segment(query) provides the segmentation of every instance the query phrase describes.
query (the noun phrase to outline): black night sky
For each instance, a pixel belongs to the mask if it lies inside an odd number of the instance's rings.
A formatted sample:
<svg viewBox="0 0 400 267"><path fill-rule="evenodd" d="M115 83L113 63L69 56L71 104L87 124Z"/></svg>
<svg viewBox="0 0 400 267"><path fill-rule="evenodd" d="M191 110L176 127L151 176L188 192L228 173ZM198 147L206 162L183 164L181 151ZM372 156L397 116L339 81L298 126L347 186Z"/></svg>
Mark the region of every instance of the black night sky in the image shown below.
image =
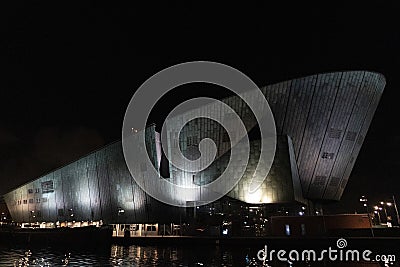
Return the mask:
<svg viewBox="0 0 400 267"><path fill-rule="evenodd" d="M117 6L84 1L63 3L28 1L24 3L18 1L17 5L1 7L1 36L0 63L2 67L0 78L0 195L19 185L78 158L95 149L120 138L123 116L127 105L135 90L150 76L166 67L187 61L206 60L227 64L244 72L260 86L297 77L323 72L346 70L370 70L380 72L386 76L387 85L353 172L341 202L331 209L353 212L361 194L365 194L373 201L395 194L400 201L400 160L399 107L400 33L397 20L400 9L383 1L367 4L350 6L347 2L335 2L331 5L292 5L287 3L280 6L261 5L222 7L200 3L168 4L143 7L135 6ZM185 99L194 96L224 96L212 89L187 86L178 90L163 99L150 120L160 123L168 110Z"/></svg>

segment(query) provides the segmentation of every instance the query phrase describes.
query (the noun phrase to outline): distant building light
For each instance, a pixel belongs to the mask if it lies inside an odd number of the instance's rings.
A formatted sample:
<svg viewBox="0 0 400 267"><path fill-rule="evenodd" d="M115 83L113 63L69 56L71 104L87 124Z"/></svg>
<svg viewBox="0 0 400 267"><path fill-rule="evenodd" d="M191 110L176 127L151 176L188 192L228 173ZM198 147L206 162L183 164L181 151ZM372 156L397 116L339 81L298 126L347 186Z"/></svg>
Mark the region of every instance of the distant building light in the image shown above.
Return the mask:
<svg viewBox="0 0 400 267"><path fill-rule="evenodd" d="M118 208L118 215L124 214L125 212L125 210L121 208Z"/></svg>

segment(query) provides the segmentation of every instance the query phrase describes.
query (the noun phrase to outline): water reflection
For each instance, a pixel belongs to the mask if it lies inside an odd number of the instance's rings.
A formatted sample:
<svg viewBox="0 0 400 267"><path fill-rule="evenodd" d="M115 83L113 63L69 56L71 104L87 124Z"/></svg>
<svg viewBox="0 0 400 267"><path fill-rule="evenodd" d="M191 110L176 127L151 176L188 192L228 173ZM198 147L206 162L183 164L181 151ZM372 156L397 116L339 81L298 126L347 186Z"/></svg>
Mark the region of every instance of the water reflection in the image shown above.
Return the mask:
<svg viewBox="0 0 400 267"><path fill-rule="evenodd" d="M314 266L351 266L358 267L365 266L369 267L386 265L373 264L349 263L326 264L319 262L311 262L291 264L278 262L268 263L262 263L255 258L257 248L223 247L200 246L180 247L133 246L123 246L113 245L109 249L105 250L90 249L86 250L69 248L48 248L44 249L26 248L8 248L0 247L0 267L5 266L109 266L227 266L268 266L275 267L286 266L284 267L293 266L300 267L305 266L309 267ZM397 263L389 266L399 266Z"/></svg>

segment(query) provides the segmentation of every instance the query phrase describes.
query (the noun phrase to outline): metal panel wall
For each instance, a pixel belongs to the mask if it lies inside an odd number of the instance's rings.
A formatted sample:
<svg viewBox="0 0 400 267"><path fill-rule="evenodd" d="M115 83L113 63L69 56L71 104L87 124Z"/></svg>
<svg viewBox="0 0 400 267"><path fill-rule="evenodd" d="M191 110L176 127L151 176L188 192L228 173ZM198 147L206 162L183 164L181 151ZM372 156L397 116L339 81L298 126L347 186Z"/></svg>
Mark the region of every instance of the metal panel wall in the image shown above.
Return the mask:
<svg viewBox="0 0 400 267"><path fill-rule="evenodd" d="M358 153L353 153L364 119L370 110L375 110L378 103L373 101L375 90L381 95L386 82L381 74L363 71L350 71L314 75L272 85L262 88L263 92L271 107L275 120L278 134L289 135L292 140L304 196L311 199L339 199L343 191L338 189L346 183L341 180L349 178L343 173L351 171ZM174 138L178 139L183 154L189 157L196 152L197 146L189 147L187 139L195 136L198 141L207 137L213 139L217 145L219 157L230 149L228 140L224 140L224 129L209 120L195 120L186 124L181 133L175 131L174 126L178 120L184 120L185 114L174 117L170 121L168 135L169 146L174 145ZM221 101L232 107L242 119L248 130L252 129L257 123L246 104L237 96L232 96ZM185 181L189 183L194 173L185 173L170 165L170 175L178 185ZM208 174L203 173L203 181L210 182L215 175L215 170L210 168ZM218 170L224 169L226 165L220 164ZM368 129L370 119L363 125ZM194 127L196 123L201 126ZM245 201L243 197L238 198Z"/></svg>
<svg viewBox="0 0 400 267"><path fill-rule="evenodd" d="M352 71L314 75L272 85L262 88L263 93L269 102L276 121L278 134L288 135L292 139L294 152L304 196L312 199L340 199L376 109L385 84L385 79L381 74L364 71ZM37 221L88 220L103 220L108 223L113 222L138 222L177 221L182 210L165 205L148 196L133 180L125 164L120 141L116 142L81 159L41 177L12 191L4 196L13 220L22 222ZM172 118L167 134L169 148L180 145L185 156L196 156L198 142L205 138L211 138L216 142L218 149L217 159L222 158L230 149L225 130L216 122L206 119L197 119L188 123L180 134L173 128L174 122L184 119L184 114ZM237 95L222 100L236 111L249 132L257 123L248 106ZM146 147L153 164L158 167L155 126L153 125L146 129ZM182 173L170 164L170 180L176 183L192 182L194 173ZM225 160L220 160L197 180L209 183L218 172L223 171L226 165ZM243 192L248 182L245 177L231 193L238 199L247 201ZM257 142L252 142L253 150L249 162L239 162L249 166L249 170L254 167L257 161ZM262 190L269 193L271 198L278 198L281 190L271 183ZM217 110L216 106L208 105L205 113ZM221 120L230 120L227 116ZM285 170L278 169L279 174ZM195 109L188 112L199 112ZM117 212L124 209L125 213Z"/></svg>
<svg viewBox="0 0 400 267"><path fill-rule="evenodd" d="M133 223L178 222L184 210L168 206L148 196L135 182L126 166L123 155L121 142L116 142L84 157L72 163L39 178L12 191L5 195L6 202L13 220L17 222L41 222L102 220L106 223ZM155 143L155 129L153 125L146 130L146 141ZM147 149L155 149L150 153L155 166L158 166L155 145L149 145Z"/></svg>
<svg viewBox="0 0 400 267"><path fill-rule="evenodd" d="M350 71L315 75L303 78L292 80L289 97L282 134L287 134L292 138L303 189L304 196L311 199L340 199L345 185L358 153L353 153L362 125L365 127L365 136L371 120L366 120L363 125L365 116L372 112L371 117L378 104L379 100L374 101L375 97L380 96L385 85L385 79L381 74L364 71ZM281 110L276 110L274 95L280 92L282 83L267 87L269 92L265 92L267 100L272 103L271 107L274 114L282 114ZM282 116L276 115L276 125L280 125ZM377 96L373 95L376 90Z"/></svg>

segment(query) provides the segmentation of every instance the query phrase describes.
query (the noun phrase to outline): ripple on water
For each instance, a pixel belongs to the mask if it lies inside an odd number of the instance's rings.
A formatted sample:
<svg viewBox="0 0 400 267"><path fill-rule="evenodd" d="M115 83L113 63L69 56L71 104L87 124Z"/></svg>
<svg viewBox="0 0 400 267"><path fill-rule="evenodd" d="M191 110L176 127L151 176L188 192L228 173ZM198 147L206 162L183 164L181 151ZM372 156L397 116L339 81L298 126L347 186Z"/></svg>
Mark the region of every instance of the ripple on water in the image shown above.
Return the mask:
<svg viewBox="0 0 400 267"><path fill-rule="evenodd" d="M46 248L42 249L34 248L4 248L0 247L0 267L21 266L103 266L176 266L246 266L245 262L246 256L252 259L256 254L257 250L253 249L212 247L208 246L174 247L136 246L120 246L114 245L106 250L99 250L95 248L85 250L70 248ZM321 263L289 265L281 263L273 263L272 267L289 266L294 266L298 267L307 266L323 266ZM256 265L248 264L252 266L263 266L253 258ZM367 266L354 264L351 266Z"/></svg>

